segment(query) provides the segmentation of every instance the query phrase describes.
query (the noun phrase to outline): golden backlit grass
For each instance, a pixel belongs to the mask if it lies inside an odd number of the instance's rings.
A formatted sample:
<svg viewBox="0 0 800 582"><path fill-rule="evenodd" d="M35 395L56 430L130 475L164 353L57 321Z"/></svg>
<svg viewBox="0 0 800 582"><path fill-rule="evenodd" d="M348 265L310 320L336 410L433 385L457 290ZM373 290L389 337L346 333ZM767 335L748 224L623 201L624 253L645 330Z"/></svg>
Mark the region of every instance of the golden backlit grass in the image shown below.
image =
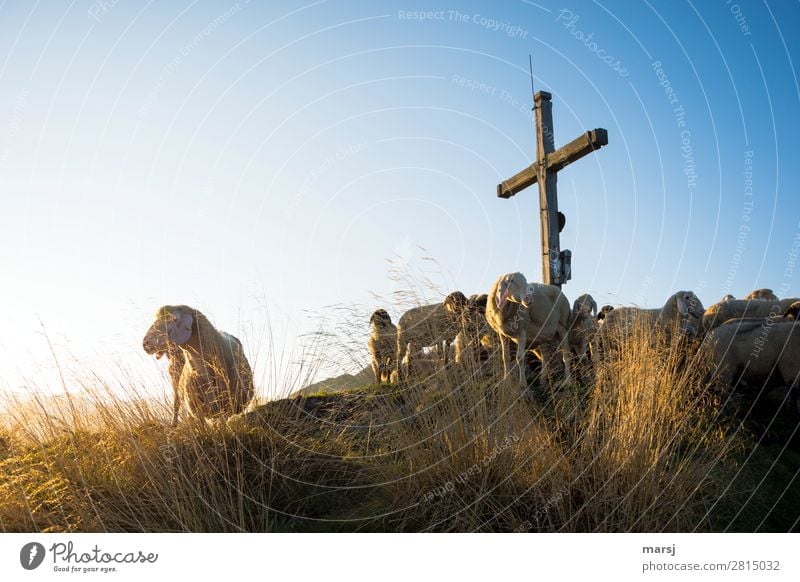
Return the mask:
<svg viewBox="0 0 800 582"><path fill-rule="evenodd" d="M59 416L48 412L45 399L13 409L14 422L0 433L0 528L4 531L400 531L709 531L729 528L743 499L753 498L755 479L743 480L742 461L752 443L733 420L720 413L718 399L704 386L705 371L689 342L667 345L662 337L637 328L618 351L611 352L592 383L548 388L536 385L524 393L512 382L504 382L494 359L479 368L440 370L409 385L360 388L349 393L270 402L225 423L208 423L189 419L170 429L168 406L136 397L123 398L103 388L85 396L92 406L67 406ZM755 526L771 509L751 501L762 513L739 524L740 530Z"/></svg>

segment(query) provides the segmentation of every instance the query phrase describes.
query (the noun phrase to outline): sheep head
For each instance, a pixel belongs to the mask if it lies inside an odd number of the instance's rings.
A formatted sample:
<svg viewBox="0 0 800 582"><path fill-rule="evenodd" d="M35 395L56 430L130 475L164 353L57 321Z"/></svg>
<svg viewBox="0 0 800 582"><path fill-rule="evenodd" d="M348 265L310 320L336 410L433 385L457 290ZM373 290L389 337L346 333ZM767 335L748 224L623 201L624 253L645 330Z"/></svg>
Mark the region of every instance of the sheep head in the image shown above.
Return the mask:
<svg viewBox="0 0 800 582"><path fill-rule="evenodd" d="M675 302L678 312L681 317L689 317L695 319L702 318L705 311L701 302L697 296L691 291L680 291L675 293L668 303Z"/></svg>
<svg viewBox="0 0 800 582"><path fill-rule="evenodd" d="M465 295L459 291L455 291L449 294L448 294L443 303L445 310L450 314L456 316L460 316L463 311L468 305L468 301Z"/></svg>
<svg viewBox="0 0 800 582"><path fill-rule="evenodd" d="M488 299L488 295L484 293L485 294L477 294L470 296L468 300L468 304L471 309L475 309L483 313L485 312Z"/></svg>
<svg viewBox="0 0 800 582"><path fill-rule="evenodd" d="M782 317L786 319L797 320L800 313L800 301L796 301L791 304L786 310L783 314Z"/></svg>
<svg viewBox="0 0 800 582"><path fill-rule="evenodd" d="M497 289L494 299L498 308L502 309L507 302L517 303L526 308L530 306L534 294L533 286L528 284L526 278L522 273L517 272L507 274L502 277Z"/></svg>
<svg viewBox="0 0 800 582"><path fill-rule="evenodd" d="M146 353L154 355L158 358L173 351L176 345L185 344L191 338L194 319L193 309L183 306L163 306L157 311L155 320L146 333L143 340L143 348Z"/></svg>
<svg viewBox="0 0 800 582"><path fill-rule="evenodd" d="M598 312L598 308L596 303L592 296L588 294L583 294L576 299L573 305L573 314L588 317L597 318Z"/></svg>
<svg viewBox="0 0 800 582"><path fill-rule="evenodd" d="M614 307L611 305L604 305L600 310L596 317L598 321L598 322L602 323L603 322L610 311L614 310Z"/></svg>
<svg viewBox="0 0 800 582"><path fill-rule="evenodd" d="M774 301L778 301L779 299L774 293L772 289L764 288L758 289L752 291L743 298L749 300L759 300Z"/></svg>
<svg viewBox="0 0 800 582"><path fill-rule="evenodd" d="M391 318L386 310L382 309L377 309L372 315L370 319L370 324L379 327L383 327L387 325L391 324Z"/></svg>

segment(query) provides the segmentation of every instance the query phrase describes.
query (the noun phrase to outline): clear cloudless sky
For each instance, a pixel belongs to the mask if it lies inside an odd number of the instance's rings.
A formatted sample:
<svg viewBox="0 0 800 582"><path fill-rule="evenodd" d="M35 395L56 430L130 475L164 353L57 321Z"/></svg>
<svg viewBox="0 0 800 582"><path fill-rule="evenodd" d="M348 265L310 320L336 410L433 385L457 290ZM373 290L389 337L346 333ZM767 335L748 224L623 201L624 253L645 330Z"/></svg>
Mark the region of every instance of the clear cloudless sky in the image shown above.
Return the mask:
<svg viewBox="0 0 800 582"><path fill-rule="evenodd" d="M55 363L99 374L124 368L149 381L163 378L163 366L141 352L141 338L159 304L186 303L204 310L219 327L241 336L257 368L261 390L271 396L299 386L284 378L301 358L308 331L341 329L342 317L364 316L345 338L359 347L354 361L366 362L367 316L378 305L400 315L393 293L404 286L392 274L405 273L431 300L440 298L420 280L427 277L439 291L486 292L498 274L518 270L540 281L538 193L534 187L507 201L496 198L496 184L530 164L535 151L527 54L533 53L535 87L552 93L556 147L597 126L608 129L609 145L559 173L559 204L567 219L561 246L573 251L573 279L563 289L570 300L588 291L601 303L659 306L677 289L693 289L708 306L728 292L740 296L757 287L771 287L781 296L799 295L800 205L797 154L800 108L796 62L800 53L800 4L794 1L489 1L145 2L105 0L50 3L5 0L0 9L0 390L60 389ZM335 356L341 370L353 367L346 357Z"/></svg>

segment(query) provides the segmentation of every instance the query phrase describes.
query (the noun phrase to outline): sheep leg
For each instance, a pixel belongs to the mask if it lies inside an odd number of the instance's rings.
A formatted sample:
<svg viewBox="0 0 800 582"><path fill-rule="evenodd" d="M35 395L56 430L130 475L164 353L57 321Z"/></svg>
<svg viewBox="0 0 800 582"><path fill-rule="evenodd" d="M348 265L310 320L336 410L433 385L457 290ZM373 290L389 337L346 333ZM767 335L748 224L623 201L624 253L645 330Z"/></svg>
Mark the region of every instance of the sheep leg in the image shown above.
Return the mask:
<svg viewBox="0 0 800 582"><path fill-rule="evenodd" d="M572 384L571 365L571 353L566 337L562 341L560 348L564 364L565 384ZM585 352L585 343L582 342L582 347L584 350L577 360L578 362Z"/></svg>
<svg viewBox="0 0 800 582"><path fill-rule="evenodd" d="M599 370L602 358L603 350L603 345L600 331L599 330L590 346L590 352L592 364L594 371L597 372Z"/></svg>
<svg viewBox="0 0 800 582"><path fill-rule="evenodd" d="M372 368L375 379L375 384L381 383L381 374L380 367L377 361L373 361L372 364Z"/></svg>
<svg viewBox="0 0 800 582"><path fill-rule="evenodd" d="M524 390L527 388L526 367L526 342L527 338L525 330L521 330L519 333L518 338L516 358L516 364L518 368L519 376L519 387Z"/></svg>
<svg viewBox="0 0 800 582"><path fill-rule="evenodd" d="M510 351L510 340L506 337L502 335L499 335L499 339L501 348L501 353L503 365L503 375L504 379L508 377L510 372L509 368L511 356Z"/></svg>
<svg viewBox="0 0 800 582"><path fill-rule="evenodd" d="M174 387L173 410L173 415L171 425L173 427L177 426L180 407L180 395L179 390L177 386Z"/></svg>
<svg viewBox="0 0 800 582"><path fill-rule="evenodd" d="M402 359L402 363L400 364L402 371L401 378L407 380L409 379L411 373L411 369L412 351L414 348L412 342L408 342L406 346L405 354Z"/></svg>

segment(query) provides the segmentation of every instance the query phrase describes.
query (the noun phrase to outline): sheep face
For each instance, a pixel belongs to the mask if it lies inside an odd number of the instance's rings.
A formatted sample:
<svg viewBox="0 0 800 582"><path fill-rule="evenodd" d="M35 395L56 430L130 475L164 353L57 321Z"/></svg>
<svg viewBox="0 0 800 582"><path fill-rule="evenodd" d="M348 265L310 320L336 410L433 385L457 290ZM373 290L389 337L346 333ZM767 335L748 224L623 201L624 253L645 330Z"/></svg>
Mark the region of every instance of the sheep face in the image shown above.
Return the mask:
<svg viewBox="0 0 800 582"><path fill-rule="evenodd" d="M600 324L602 324L609 312L615 308L611 305L604 305L600 310L597 315L597 319Z"/></svg>
<svg viewBox="0 0 800 582"><path fill-rule="evenodd" d="M702 318L705 311L702 304L697 296L692 291L683 291L676 294L676 299L678 311L682 317L689 317L695 319Z"/></svg>
<svg viewBox="0 0 800 582"><path fill-rule="evenodd" d="M591 295L587 294L583 294L576 299L573 305L573 315L578 316L596 318L598 313L597 305Z"/></svg>
<svg viewBox="0 0 800 582"><path fill-rule="evenodd" d="M192 314L187 310L172 306L164 306L157 311L155 320L146 333L143 339L143 348L145 352L158 358L171 352L176 344L185 344L191 338L194 319Z"/></svg>
<svg viewBox="0 0 800 582"><path fill-rule="evenodd" d="M385 327L391 324L391 318L386 310L382 309L377 309L372 315L370 319L370 324L380 329Z"/></svg>
<svg viewBox="0 0 800 582"><path fill-rule="evenodd" d="M446 311L450 314L458 317L468 305L468 300L464 294L458 290L449 294L445 299L443 303Z"/></svg>
<svg viewBox="0 0 800 582"><path fill-rule="evenodd" d="M483 313L485 312L488 298L488 295L484 293L485 294L478 294L470 296L468 300L468 305L472 308L476 309Z"/></svg>
<svg viewBox="0 0 800 582"><path fill-rule="evenodd" d="M765 288L757 289L753 291L746 295L744 299L749 300L779 301L778 298L771 289Z"/></svg>
<svg viewBox="0 0 800 582"><path fill-rule="evenodd" d="M506 303L509 302L520 304L524 307L528 307L532 300L533 292L526 279L520 272L515 273L510 273L504 276L497 287L496 295L494 299L498 308L502 310Z"/></svg>
<svg viewBox="0 0 800 582"><path fill-rule="evenodd" d="M800 313L800 301L796 301L789 306L783 314L782 317L786 319L797 320Z"/></svg>

